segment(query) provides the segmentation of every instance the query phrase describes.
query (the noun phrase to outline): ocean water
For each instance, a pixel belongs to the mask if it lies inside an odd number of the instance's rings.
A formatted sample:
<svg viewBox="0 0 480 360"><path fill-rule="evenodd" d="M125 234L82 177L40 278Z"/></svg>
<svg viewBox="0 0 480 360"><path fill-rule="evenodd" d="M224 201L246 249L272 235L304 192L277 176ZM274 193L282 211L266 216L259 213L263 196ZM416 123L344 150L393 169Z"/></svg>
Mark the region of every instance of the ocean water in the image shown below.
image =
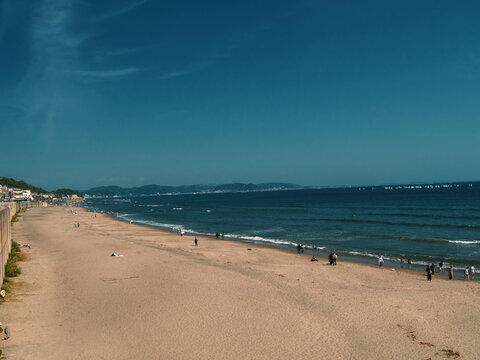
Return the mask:
<svg viewBox="0 0 480 360"><path fill-rule="evenodd" d="M453 190L369 191L330 190L304 190L228 193L143 196L115 198L89 198L85 205L97 211L112 213L120 219L176 231L182 230L191 235L212 236L217 232L224 233L225 239L263 244L294 250L297 243L305 244L308 253L324 254L334 249L342 256L358 257L366 261L375 262L379 254L384 254L387 264L396 265L400 256L411 257L416 265L442 261L459 268L475 263L480 266L480 190L476 188L464 188Z"/></svg>

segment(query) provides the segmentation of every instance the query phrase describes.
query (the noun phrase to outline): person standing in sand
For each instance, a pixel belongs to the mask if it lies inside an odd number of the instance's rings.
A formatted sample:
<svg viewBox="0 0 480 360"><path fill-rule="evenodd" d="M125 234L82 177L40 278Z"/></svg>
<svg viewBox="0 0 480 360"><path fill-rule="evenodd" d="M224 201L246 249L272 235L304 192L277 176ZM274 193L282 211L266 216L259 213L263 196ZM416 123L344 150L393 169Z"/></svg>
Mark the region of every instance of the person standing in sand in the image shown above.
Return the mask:
<svg viewBox="0 0 480 360"><path fill-rule="evenodd" d="M470 279L473 280L474 280L475 270L475 268L473 264L471 264L470 269Z"/></svg>
<svg viewBox="0 0 480 360"><path fill-rule="evenodd" d="M337 261L338 257L335 251L333 253L333 265L337 266L335 265L337 265Z"/></svg>
<svg viewBox="0 0 480 360"><path fill-rule="evenodd" d="M469 280L469 270L468 266L467 266L464 271L464 280Z"/></svg>
<svg viewBox="0 0 480 360"><path fill-rule="evenodd" d="M426 267L427 279L427 281L431 281L432 279L432 275L431 268L428 264Z"/></svg>
<svg viewBox="0 0 480 360"><path fill-rule="evenodd" d="M449 279L452 280L453 278L454 272L453 267L451 264L449 267Z"/></svg>
<svg viewBox="0 0 480 360"><path fill-rule="evenodd" d="M198 240L195 236L194 242L195 246L198 246Z"/></svg>

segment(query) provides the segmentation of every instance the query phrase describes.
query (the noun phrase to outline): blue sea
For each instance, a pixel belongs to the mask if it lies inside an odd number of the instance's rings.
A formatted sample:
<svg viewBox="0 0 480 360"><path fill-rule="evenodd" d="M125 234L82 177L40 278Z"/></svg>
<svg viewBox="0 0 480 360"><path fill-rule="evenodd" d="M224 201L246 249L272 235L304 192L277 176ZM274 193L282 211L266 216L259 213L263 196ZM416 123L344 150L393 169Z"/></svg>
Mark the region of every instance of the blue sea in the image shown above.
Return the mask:
<svg viewBox="0 0 480 360"><path fill-rule="evenodd" d="M225 239L255 243L288 249L295 251L298 243L306 245L307 252L323 255L335 249L341 256L375 262L379 254L385 255L387 265L398 266L400 257L411 258L418 267L427 263L437 263L442 260L458 269L480 261L480 189L476 188L437 190L427 189L403 191L353 191L346 189L327 190L320 189L232 193L186 194L124 197L116 198L89 198L85 205L96 211L110 213L122 220L153 226L173 231L183 231L187 234L214 237L216 232L223 233Z"/></svg>

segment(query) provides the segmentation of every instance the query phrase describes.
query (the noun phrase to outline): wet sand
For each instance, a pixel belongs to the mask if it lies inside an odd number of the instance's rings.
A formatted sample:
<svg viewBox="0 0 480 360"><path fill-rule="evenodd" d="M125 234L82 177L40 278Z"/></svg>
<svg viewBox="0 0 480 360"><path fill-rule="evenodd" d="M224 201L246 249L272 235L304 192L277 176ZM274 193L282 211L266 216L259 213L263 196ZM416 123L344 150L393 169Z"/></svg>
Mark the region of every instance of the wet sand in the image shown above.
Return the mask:
<svg viewBox="0 0 480 360"><path fill-rule="evenodd" d="M199 238L199 246L195 248L193 238L149 227L121 222L101 213L92 219L92 213L76 207L73 215L68 207L30 208L13 227L13 239L33 247L22 249L28 260L20 264L23 271L7 301L0 305L0 321L10 328L11 338L1 343L8 359L331 359L476 359L480 353L479 331L480 327L479 282L438 279L428 282L423 272L383 268L339 260L337 267L329 266L324 257L318 262L310 262L311 256L250 244ZM114 252L124 256L111 257ZM78 221L81 228L73 228Z"/></svg>

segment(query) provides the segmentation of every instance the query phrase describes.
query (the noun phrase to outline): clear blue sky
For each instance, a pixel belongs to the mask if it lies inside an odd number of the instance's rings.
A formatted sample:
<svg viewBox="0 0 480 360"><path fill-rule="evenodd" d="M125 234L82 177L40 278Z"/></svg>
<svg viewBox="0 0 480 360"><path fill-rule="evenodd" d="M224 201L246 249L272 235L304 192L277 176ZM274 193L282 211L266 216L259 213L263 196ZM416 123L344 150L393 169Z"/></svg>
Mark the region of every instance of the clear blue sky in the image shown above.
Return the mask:
<svg viewBox="0 0 480 360"><path fill-rule="evenodd" d="M50 189L61 187L83 189L103 185L138 186L152 183L168 185L240 182L293 182L305 185L341 185L470 180L480 180L480 3L476 1L266 1L46 0L0 0L0 176L14 177Z"/></svg>

